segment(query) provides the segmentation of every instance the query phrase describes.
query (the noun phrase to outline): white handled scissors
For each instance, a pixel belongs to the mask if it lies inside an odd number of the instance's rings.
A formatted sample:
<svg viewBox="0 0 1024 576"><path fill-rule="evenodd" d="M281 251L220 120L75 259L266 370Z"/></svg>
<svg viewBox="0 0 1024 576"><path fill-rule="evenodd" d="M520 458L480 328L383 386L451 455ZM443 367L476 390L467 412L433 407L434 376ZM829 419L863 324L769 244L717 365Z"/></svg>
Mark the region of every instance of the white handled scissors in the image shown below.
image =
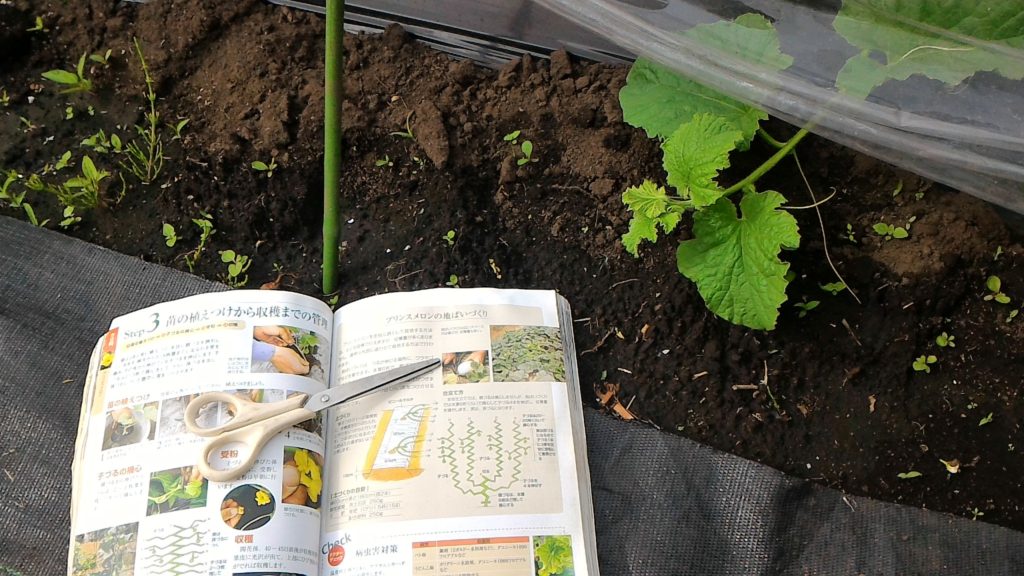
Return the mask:
<svg viewBox="0 0 1024 576"><path fill-rule="evenodd" d="M230 481L239 478L251 468L264 445L280 431L313 418L317 412L390 384L404 382L427 373L441 364L439 359L431 359L403 366L350 382L314 395L299 394L274 403L258 403L228 392L214 392L201 394L189 403L185 411L185 425L188 430L197 435L211 438L203 447L198 467L203 476L212 481ZM214 469L209 462L210 454L234 443L245 444L248 452L243 461L236 466L225 469ZM219 402L227 403L232 419L220 426L205 428L198 425L197 421L201 408Z"/></svg>

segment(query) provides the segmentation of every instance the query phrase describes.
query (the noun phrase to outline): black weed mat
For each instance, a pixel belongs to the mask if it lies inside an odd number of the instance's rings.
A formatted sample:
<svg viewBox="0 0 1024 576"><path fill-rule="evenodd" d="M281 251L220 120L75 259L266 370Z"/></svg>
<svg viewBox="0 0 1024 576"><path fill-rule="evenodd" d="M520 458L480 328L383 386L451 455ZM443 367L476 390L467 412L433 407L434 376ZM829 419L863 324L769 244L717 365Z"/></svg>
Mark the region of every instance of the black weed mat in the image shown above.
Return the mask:
<svg viewBox="0 0 1024 576"><path fill-rule="evenodd" d="M736 575L1019 574L1024 562L1024 533L947 515L851 496L784 475L772 469L686 440L587 410L586 419L601 567L605 575ZM51 575L65 571L68 539L72 457L88 353L113 317L157 302L225 287L6 218L0 218L0 493L0 574Z"/></svg>

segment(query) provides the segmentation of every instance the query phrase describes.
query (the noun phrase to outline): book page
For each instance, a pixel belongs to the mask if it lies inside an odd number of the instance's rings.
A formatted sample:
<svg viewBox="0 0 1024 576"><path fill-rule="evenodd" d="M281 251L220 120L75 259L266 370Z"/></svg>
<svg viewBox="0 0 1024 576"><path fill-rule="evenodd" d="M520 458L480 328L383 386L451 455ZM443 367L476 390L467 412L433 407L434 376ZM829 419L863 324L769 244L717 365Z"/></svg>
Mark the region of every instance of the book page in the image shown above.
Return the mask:
<svg viewBox="0 0 1024 576"><path fill-rule="evenodd" d="M446 574L534 576L539 565L550 568L544 574L588 575L570 413L565 354L559 324L557 297L553 292L476 289L442 289L377 296L347 306L336 312L335 373L338 384L414 361L438 357L443 365L426 376L354 400L329 410L328 485L323 511L322 574L356 576L376 574L426 576Z"/></svg>
<svg viewBox="0 0 1024 576"><path fill-rule="evenodd" d="M182 574L226 576L249 574L318 574L321 489L324 444L320 417L276 436L261 452L253 469L235 482L210 482L200 475L196 466L206 440L186 431L183 414L190 400L204 392L225 391L256 402L273 402L297 393L314 393L324 390L330 374L332 312L320 301L295 294L267 291L237 291L197 296L158 305L118 318L99 343L86 391L76 457L69 573L78 576L101 574ZM200 424L209 428L230 419L225 403L207 405L200 413ZM215 469L246 457L241 443L212 455Z"/></svg>

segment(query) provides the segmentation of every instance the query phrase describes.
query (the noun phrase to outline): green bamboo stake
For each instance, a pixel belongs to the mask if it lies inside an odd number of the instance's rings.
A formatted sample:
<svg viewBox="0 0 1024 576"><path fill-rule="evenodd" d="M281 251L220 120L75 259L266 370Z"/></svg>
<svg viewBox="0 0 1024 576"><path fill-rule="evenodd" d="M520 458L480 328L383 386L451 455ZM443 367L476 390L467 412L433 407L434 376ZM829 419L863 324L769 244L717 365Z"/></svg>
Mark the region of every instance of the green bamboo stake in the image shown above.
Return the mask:
<svg viewBox="0 0 1024 576"><path fill-rule="evenodd" d="M344 94L343 87L343 42L344 0L326 0L325 120L324 169L323 262L323 293L330 294L337 290L337 270L339 258L340 220L340 208L339 204L342 151L342 120L341 113Z"/></svg>

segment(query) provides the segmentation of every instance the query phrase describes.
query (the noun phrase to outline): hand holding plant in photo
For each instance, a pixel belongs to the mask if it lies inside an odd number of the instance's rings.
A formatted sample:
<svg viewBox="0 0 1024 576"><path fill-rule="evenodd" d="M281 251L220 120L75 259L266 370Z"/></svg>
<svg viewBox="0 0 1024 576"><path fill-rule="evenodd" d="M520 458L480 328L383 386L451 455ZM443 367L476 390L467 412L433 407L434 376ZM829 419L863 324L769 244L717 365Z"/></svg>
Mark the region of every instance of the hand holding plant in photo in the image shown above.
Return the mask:
<svg viewBox="0 0 1024 576"><path fill-rule="evenodd" d="M320 508L319 499L322 489L322 465L319 455L308 450L300 448L285 447L285 460L282 478L282 503L302 505L316 509Z"/></svg>
<svg viewBox="0 0 1024 576"><path fill-rule="evenodd" d="M195 465L152 473L150 481L147 510L147 515L151 515L181 510L204 507L206 505L208 482L204 479Z"/></svg>

